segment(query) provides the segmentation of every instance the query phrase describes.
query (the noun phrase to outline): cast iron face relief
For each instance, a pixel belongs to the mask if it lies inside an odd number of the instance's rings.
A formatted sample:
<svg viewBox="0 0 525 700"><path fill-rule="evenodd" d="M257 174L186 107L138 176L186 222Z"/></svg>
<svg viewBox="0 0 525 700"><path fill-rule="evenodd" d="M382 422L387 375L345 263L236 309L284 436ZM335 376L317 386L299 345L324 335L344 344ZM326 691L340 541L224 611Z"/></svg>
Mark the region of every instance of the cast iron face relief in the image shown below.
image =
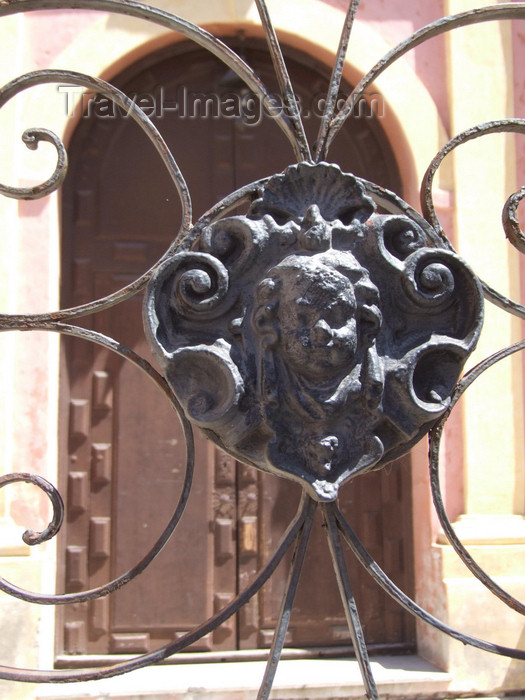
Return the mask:
<svg viewBox="0 0 525 700"><path fill-rule="evenodd" d="M466 264L448 249L427 222L395 196L382 194L382 204L399 214L377 214L374 186L325 162L315 165L302 162L252 189L257 195L246 214L214 219L208 216L196 224L175 255L162 265L150 284L146 301L146 323L152 344L167 379L191 421L201 427L217 445L244 462L301 482L316 500L335 500L340 485L356 474L382 466L407 451L443 413L465 360L476 344L482 321L482 295L480 285Z"/></svg>

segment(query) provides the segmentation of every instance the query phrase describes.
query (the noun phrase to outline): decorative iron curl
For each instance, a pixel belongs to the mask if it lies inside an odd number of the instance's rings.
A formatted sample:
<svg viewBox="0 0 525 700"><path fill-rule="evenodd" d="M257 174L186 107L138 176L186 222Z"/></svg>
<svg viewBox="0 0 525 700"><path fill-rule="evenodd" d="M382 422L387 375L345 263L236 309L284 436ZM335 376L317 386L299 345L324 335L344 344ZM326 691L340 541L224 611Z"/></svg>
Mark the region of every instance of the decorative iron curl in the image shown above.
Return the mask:
<svg viewBox="0 0 525 700"><path fill-rule="evenodd" d="M432 186L435 175L445 157L454 149L467 142L489 134L500 133L518 133L525 134L525 119L512 119L508 118L480 124L465 130L448 141L435 156L428 167L423 178L420 191L420 198L423 216L441 235L445 235L437 216L432 197ZM513 196L505 203L505 210L511 216L515 214L519 201L514 202ZM525 253L525 245L521 251ZM521 194L520 200L525 195Z"/></svg>
<svg viewBox="0 0 525 700"><path fill-rule="evenodd" d="M37 85L53 83L68 83L100 93L125 110L144 132L155 147L175 186L182 204L182 223L178 234L162 257L146 272L130 284L109 295L79 306L51 313L21 315L0 314L0 328L15 329L26 329L39 326L47 323L76 318L108 308L131 297L143 289L157 265L170 256L191 227L192 210L190 193L180 170L174 158L160 133L151 121L135 103L120 90L103 80L76 72L59 70L38 70L23 75L10 82L0 89L0 108L23 91ZM10 192L0 192L16 198L35 198L49 194L58 188L66 175L67 163L65 147L58 136L47 130L29 130L28 142L32 148L36 147L38 140L45 140L54 144L57 149L59 160L54 175L44 183L34 188L5 188ZM27 196L34 191L36 195Z"/></svg>
<svg viewBox="0 0 525 700"><path fill-rule="evenodd" d="M0 108L23 91L35 86L52 83L66 83L84 88L102 94L127 112L145 133L155 147L175 186L182 204L183 210L181 232L189 230L191 226L191 200L188 188L180 170L166 143L158 130L142 110L120 90L106 81L78 72L53 69L46 69L29 72L12 80L0 89ZM29 148L36 149L39 140L47 140L55 145L60 157L66 150L60 138L48 130L30 130L28 138L24 133L24 139ZM58 187L65 176L64 166L60 171L61 180L55 183L54 190ZM16 195L16 188L11 188L10 196L23 199L24 195ZM174 240L170 252L177 245L178 239ZM49 192L40 193L37 187L37 196L43 196Z"/></svg>
<svg viewBox="0 0 525 700"><path fill-rule="evenodd" d="M164 394L178 415L181 423L186 443L186 470L182 490L177 504L168 524L148 553L131 569L106 584L87 591L55 595L47 594L36 594L16 586L0 577L0 590L27 602L49 605L59 605L84 602L105 596L124 586L143 572L166 545L181 518L189 498L193 476L195 451L192 429L177 400L170 390L165 380L147 361L132 350L113 339L97 332L80 327L58 323L44 323L32 326L31 330L40 330L57 332L97 343L136 365L140 369L151 379ZM10 481L29 480L17 478L21 475L15 474L7 477ZM55 488L49 485L54 498L62 500ZM59 526L45 539L52 537L59 530ZM39 544L36 540L27 544ZM42 485L37 483L40 487L45 489Z"/></svg>
<svg viewBox="0 0 525 700"><path fill-rule="evenodd" d="M489 134L498 133L514 133L525 134L525 119L517 119L498 120L477 125L462 132L447 142L440 150L431 162L422 180L420 195L422 210L425 219L431 224L447 247L452 249L450 242L444 233L436 213L432 197L432 186L434 177L444 157L457 147L467 142ZM510 196L503 208L502 218L505 234L513 246L520 252L525 252L525 240L520 229L516 214L518 205L525 195L525 187L518 192ZM525 319L525 306L506 297L482 280L481 281L485 296L495 305L512 314Z"/></svg>
<svg viewBox="0 0 525 700"><path fill-rule="evenodd" d="M173 279L172 284L170 303L173 310L184 317L206 317L215 315L215 308L222 300L227 292L229 283L228 271L221 262L212 256L204 253L187 252L178 254L171 258L170 265L171 275Z"/></svg>
<svg viewBox="0 0 525 700"><path fill-rule="evenodd" d="M181 34L212 53L242 79L250 89L262 99L263 103L292 146L295 155L299 161L308 155L300 141L300 136L296 130L297 124L292 125L283 113L280 104L272 97L259 77L236 53L220 40L205 30L178 16L133 0L12 0L7 2L0 2L0 17L24 12L54 9L82 9L103 11L125 15L150 22Z"/></svg>
<svg viewBox="0 0 525 700"><path fill-rule="evenodd" d="M517 352L525 349L525 339L496 353L485 359L469 371L458 383L451 398L450 404L446 412L432 429L429 435L429 461L431 490L435 508L441 525L447 538L462 561L477 579L505 604L519 613L525 616L525 605L499 586L476 562L457 536L447 515L441 492L439 469L439 451L443 429L452 410L463 394L478 377L495 364Z"/></svg>
<svg viewBox="0 0 525 700"><path fill-rule="evenodd" d="M451 255L447 256L447 251L433 249L431 253L426 250L413 252L406 262L406 274L403 278L404 287L410 298L414 299L424 306L429 310L435 307L442 307L451 296L455 288L454 266L455 258ZM449 262L449 267L444 263Z"/></svg>
<svg viewBox="0 0 525 700"><path fill-rule="evenodd" d="M53 516L51 521L47 527L41 532L36 532L33 530L26 530L22 536L24 543L31 546L40 544L54 537L59 531L62 525L64 516L64 505L62 497L56 488L42 476L28 473L14 473L0 476L0 489L10 483L23 482L33 484L42 490L48 497L52 504L53 510Z"/></svg>
<svg viewBox="0 0 525 700"><path fill-rule="evenodd" d="M515 248L525 254L525 234L521 229L517 215L517 210L520 203L525 197L525 185L520 191L513 194L508 198L504 206L502 217L503 225L506 236Z"/></svg>
<svg viewBox="0 0 525 700"><path fill-rule="evenodd" d="M46 181L39 185L21 188L7 186L0 183L0 194L11 198L27 200L33 200L45 197L58 189L63 182L66 176L68 163L66 150L63 143L59 137L51 131L46 129L27 129L22 136L22 140L29 150L36 150L40 142L44 141L52 144L55 148L57 152L57 163L54 172ZM4 105L1 104L1 90L0 93L0 107Z"/></svg>

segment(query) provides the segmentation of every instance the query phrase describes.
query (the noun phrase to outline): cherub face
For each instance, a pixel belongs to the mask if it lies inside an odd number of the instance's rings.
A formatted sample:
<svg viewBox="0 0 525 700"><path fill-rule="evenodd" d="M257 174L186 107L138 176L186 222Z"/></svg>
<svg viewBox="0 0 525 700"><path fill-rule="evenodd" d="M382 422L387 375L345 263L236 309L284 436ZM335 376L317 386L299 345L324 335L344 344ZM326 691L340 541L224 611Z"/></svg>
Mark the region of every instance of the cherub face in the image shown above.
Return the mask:
<svg viewBox="0 0 525 700"><path fill-rule="evenodd" d="M353 285L348 278L336 270L326 265L321 265L314 269L288 269L281 272L280 298L277 315L280 330L281 352L289 365L297 373L307 377L324 379L336 374L350 371L354 365L357 343L356 300Z"/></svg>

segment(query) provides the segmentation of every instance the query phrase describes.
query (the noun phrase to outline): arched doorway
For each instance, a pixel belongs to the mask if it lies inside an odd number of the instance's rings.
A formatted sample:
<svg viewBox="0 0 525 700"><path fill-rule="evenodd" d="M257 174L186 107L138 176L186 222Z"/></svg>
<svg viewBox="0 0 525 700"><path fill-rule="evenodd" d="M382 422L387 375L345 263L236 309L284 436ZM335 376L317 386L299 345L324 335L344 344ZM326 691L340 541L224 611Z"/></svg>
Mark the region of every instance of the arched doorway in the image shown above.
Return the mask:
<svg viewBox="0 0 525 700"><path fill-rule="evenodd" d="M132 367L91 344L65 338L62 375L61 479L67 482L68 504L66 540L62 553L63 582L68 592L94 587L127 570L148 550L167 522L179 493L184 466L183 439L177 421L155 388ZM190 503L175 536L145 574L109 598L64 609L58 629L58 655L146 652L164 644L206 619L244 587L272 552L294 512L299 487L240 465L197 436L196 476ZM179 227L180 207L172 185L150 143L137 127L104 99L94 99L74 134L69 148L70 166L63 199L62 306L77 304L113 291L140 275L166 248ZM213 56L185 43L163 49L123 72L113 81L149 113L170 146L189 185L196 218L219 199L244 184L279 171L294 161L291 149L278 127L266 117L235 75ZM367 475L341 492L343 509L372 552L401 587L412 592L410 475L408 458L388 472ZM338 647L350 643L322 532L317 522L290 626L289 647ZM394 156L377 121L364 109L349 123L333 145L333 158L342 168L402 193ZM287 573L282 566L266 587L237 617L194 646L197 652L268 648ZM364 572L356 571L353 580L368 642L381 648L407 649L415 643L413 623L372 585ZM317 132L319 100L326 91L329 70L312 59L289 49L286 60L305 115L305 129L312 140ZM141 318L141 299L136 298L85 321L147 356ZM271 62L262 43L233 36L227 41L241 53L273 92L278 92Z"/></svg>

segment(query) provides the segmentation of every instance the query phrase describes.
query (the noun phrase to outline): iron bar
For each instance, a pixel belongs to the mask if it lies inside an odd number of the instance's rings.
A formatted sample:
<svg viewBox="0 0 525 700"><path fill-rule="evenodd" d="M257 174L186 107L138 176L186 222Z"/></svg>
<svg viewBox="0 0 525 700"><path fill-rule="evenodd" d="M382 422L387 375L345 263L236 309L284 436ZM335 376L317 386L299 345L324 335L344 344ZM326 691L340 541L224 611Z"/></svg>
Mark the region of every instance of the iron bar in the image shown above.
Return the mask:
<svg viewBox="0 0 525 700"><path fill-rule="evenodd" d="M451 139L443 146L427 168L421 184L420 193L420 199L423 216L440 235L444 236L443 231L436 213L432 197L432 191L433 179L443 160L452 150L463 144L489 134L504 133L514 133L525 134L525 119L504 119L477 125L462 132ZM525 252L525 244L521 237L508 235L511 241L521 252Z"/></svg>
<svg viewBox="0 0 525 700"><path fill-rule="evenodd" d="M341 82L350 36L360 0L351 0L349 6L343 27L337 54L331 77L324 110L315 146L314 159L316 163L322 160L326 157L325 149L326 139L334 114Z"/></svg>
<svg viewBox="0 0 525 700"><path fill-rule="evenodd" d="M498 120L478 125L462 132L447 142L433 159L424 175L420 190L420 198L423 215L441 237L443 241L448 247L452 248L441 226L434 207L432 195L433 179L443 160L449 153L457 147L467 142L489 134L502 133L512 133L525 134L525 119L515 119ZM502 218L504 231L508 240L521 253L525 252L525 237L519 226L516 215L516 211L521 201L525 196L525 187L508 198L503 208ZM481 280L485 296L492 303L505 311L521 318L525 318L525 306L506 297Z"/></svg>
<svg viewBox="0 0 525 700"><path fill-rule="evenodd" d="M169 248L157 262L147 271L133 282L111 294L86 304L48 313L30 314L0 314L0 330L52 330L51 326L56 323L81 317L102 311L126 300L141 292L147 284L153 272L170 256L173 247L172 243ZM204 214L199 221L202 226L207 225L225 215L231 210L236 208L245 203L250 203L258 196L263 185L270 178L264 178L258 181L249 184L227 196ZM184 245L189 246L194 237L187 233L184 238ZM192 232L193 236L198 229L196 225Z"/></svg>
<svg viewBox="0 0 525 700"><path fill-rule="evenodd" d="M181 238L186 235L191 225L191 200L188 188L175 160L161 135L151 121L139 107L121 91L105 81L72 71L50 70L41 70L26 74L10 82L0 89L0 108L22 91L36 85L59 82L65 82L94 90L110 99L124 109L146 134L158 152L174 183L182 203L182 223L179 233L162 258L155 265L136 280L113 294L74 308L48 314L16 315L0 314L0 325L4 328L30 328L34 322L38 325L93 313L114 305L129 298L141 290L149 280L151 273L164 258L170 255ZM61 154L65 150L61 140L50 132L46 132L50 135L44 139L54 144L58 151L59 161L55 173L47 182L35 188L37 197L43 196L40 192L45 189L44 194L48 194L60 185L66 174L67 160ZM27 189L0 187L0 193L17 198L27 198ZM40 140L44 140L43 130L32 130Z"/></svg>
<svg viewBox="0 0 525 700"><path fill-rule="evenodd" d="M343 553L336 521L334 515L335 503L322 505L323 513L327 530L327 536L333 564L348 625L357 659L366 691L366 695L369 700L379 700L377 689L371 668L364 636Z"/></svg>
<svg viewBox="0 0 525 700"><path fill-rule="evenodd" d="M297 144L298 160L312 160L297 101L274 28L264 0L255 0L258 10L265 32L270 53L283 98L287 114L292 124L294 131Z"/></svg>
<svg viewBox="0 0 525 700"><path fill-rule="evenodd" d="M330 126L326 140L325 155L342 125L351 114L355 105L362 96L365 91L386 69L407 52L431 38L452 30L458 28L489 21L525 18L525 2L508 2L496 5L475 9L442 18L421 28L382 57L380 61L364 76L348 97L344 106L335 116Z"/></svg>
<svg viewBox="0 0 525 700"><path fill-rule="evenodd" d="M493 288L485 282L482 283L485 298L489 300L493 304L504 311L520 318L525 319L525 306L510 299Z"/></svg>
<svg viewBox="0 0 525 700"><path fill-rule="evenodd" d="M302 499L307 501L306 517L298 537L291 564L287 583L284 591L277 624L274 633L272 644L268 658L262 683L256 700L267 700L270 694L287 633L294 600L306 552L317 503L303 491Z"/></svg>
<svg viewBox="0 0 525 700"><path fill-rule="evenodd" d="M19 199L38 199L44 197L57 190L63 182L67 173L67 152L61 139L51 131L47 129L27 129L22 136L22 140L29 150L36 150L41 141L51 143L55 148L57 152L57 163L53 174L43 183L39 185L31 187L11 187L0 184L0 194L9 197ZM0 109L3 105L2 100L2 90L0 90Z"/></svg>
<svg viewBox="0 0 525 700"><path fill-rule="evenodd" d="M504 206L502 217L504 229L506 236L515 248L521 253L525 253L525 234L521 229L517 216L517 209L522 200L525 198L525 186L517 192L509 196Z"/></svg>
<svg viewBox="0 0 525 700"><path fill-rule="evenodd" d="M103 95L121 107L139 126L149 139L158 153L174 184L182 204L182 218L181 233L187 231L191 226L192 215L190 194L183 176L163 137L143 110L123 92L104 80L77 72L52 69L34 71L21 76L6 84L0 91L0 108L21 92L34 86L52 83L66 83L88 89ZM65 149L59 137L49 132L37 132L37 138L53 143L57 149L59 157L58 174L54 175L52 188L42 185L37 188L36 197L42 197L57 189L66 175L67 161L63 156ZM0 186L0 193L17 198L29 198L24 189L6 188ZM177 236L169 250L172 251L178 242ZM27 144L32 148L37 141L33 139Z"/></svg>
<svg viewBox="0 0 525 700"><path fill-rule="evenodd" d="M408 612L421 620L462 643L467 644L491 653L507 656L514 659L525 660L525 650L521 650L491 643L460 632L442 622L426 611L396 586L368 552L341 513L338 509L336 515L337 522L345 540L354 554L376 583Z"/></svg>

